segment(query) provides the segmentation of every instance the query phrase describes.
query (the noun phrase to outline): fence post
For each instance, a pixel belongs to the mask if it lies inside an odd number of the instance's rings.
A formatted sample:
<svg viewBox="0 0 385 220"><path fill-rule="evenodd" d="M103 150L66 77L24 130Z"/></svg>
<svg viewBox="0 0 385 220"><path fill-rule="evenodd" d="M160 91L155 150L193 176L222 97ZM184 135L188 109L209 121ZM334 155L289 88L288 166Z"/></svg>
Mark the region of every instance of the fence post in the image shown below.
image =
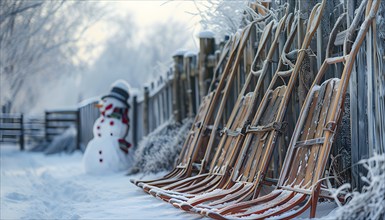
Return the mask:
<svg viewBox="0 0 385 220"><path fill-rule="evenodd" d="M21 114L20 119L20 149L22 152L25 148L24 143L24 131L23 118L23 114Z"/></svg>
<svg viewBox="0 0 385 220"><path fill-rule="evenodd" d="M201 100L207 94L209 85L211 80L209 80L213 77L214 67L214 63L215 56L213 55L215 52L215 42L214 33L213 33L209 31L202 31L199 35L200 41L199 64L199 78L200 98ZM213 62L210 62L210 58L212 58Z"/></svg>
<svg viewBox="0 0 385 220"><path fill-rule="evenodd" d="M132 129L131 127L132 132L133 142L134 146L136 146L138 142L137 131L139 129L138 126L138 109L137 96L134 96L133 99L133 112Z"/></svg>
<svg viewBox="0 0 385 220"><path fill-rule="evenodd" d="M192 117L194 115L193 96L192 84L191 79L193 79L193 75L192 77L193 71L193 60L195 56L194 54L190 53L188 54L186 54L184 58L184 71L186 75L186 80L187 85L186 90L187 88L188 107L188 117Z"/></svg>
<svg viewBox="0 0 385 220"><path fill-rule="evenodd" d="M45 124L44 128L45 127L44 133L45 131L45 140L48 141L48 113L49 112L45 111L45 119L44 117Z"/></svg>
<svg viewBox="0 0 385 220"><path fill-rule="evenodd" d="M184 94L185 92L182 85L184 85L182 81L184 77L182 76L183 72L183 60L184 52L180 51L176 53L175 53L173 57L174 61L174 66L173 70L174 70L173 91L173 107L174 117L177 122L181 122L185 115L184 106Z"/></svg>
<svg viewBox="0 0 385 220"><path fill-rule="evenodd" d="M77 143L76 149L80 150L81 148L81 123L80 112L80 108L78 108L76 112L76 123L77 135L76 139Z"/></svg>
<svg viewBox="0 0 385 220"><path fill-rule="evenodd" d="M144 89L144 110L143 115L144 131L144 135L146 135L148 134L150 130L149 129L149 90L148 86L145 86Z"/></svg>

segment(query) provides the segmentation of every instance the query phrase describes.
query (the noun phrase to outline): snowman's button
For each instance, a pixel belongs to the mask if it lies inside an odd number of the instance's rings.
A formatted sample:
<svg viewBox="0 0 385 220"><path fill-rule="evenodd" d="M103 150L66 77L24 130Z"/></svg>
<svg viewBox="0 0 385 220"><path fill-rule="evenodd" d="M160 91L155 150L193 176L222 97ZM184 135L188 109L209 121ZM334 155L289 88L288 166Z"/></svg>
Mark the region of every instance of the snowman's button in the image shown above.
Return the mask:
<svg viewBox="0 0 385 220"><path fill-rule="evenodd" d="M114 121L110 121L110 125L113 126L114 125Z"/></svg>
<svg viewBox="0 0 385 220"><path fill-rule="evenodd" d="M104 119L102 119L101 122L102 124L104 121Z"/></svg>
<svg viewBox="0 0 385 220"><path fill-rule="evenodd" d="M113 136L113 133L110 133L110 136Z"/></svg>
<svg viewBox="0 0 385 220"><path fill-rule="evenodd" d="M98 136L101 137L101 135L102 134L98 133Z"/></svg>
<svg viewBox="0 0 385 220"><path fill-rule="evenodd" d="M103 159L100 158L99 161L101 164L103 161Z"/></svg>
<svg viewBox="0 0 385 220"><path fill-rule="evenodd" d="M97 126L97 129L100 129L100 126Z"/></svg>
<svg viewBox="0 0 385 220"><path fill-rule="evenodd" d="M100 149L99 154L102 154L102 151Z"/></svg>

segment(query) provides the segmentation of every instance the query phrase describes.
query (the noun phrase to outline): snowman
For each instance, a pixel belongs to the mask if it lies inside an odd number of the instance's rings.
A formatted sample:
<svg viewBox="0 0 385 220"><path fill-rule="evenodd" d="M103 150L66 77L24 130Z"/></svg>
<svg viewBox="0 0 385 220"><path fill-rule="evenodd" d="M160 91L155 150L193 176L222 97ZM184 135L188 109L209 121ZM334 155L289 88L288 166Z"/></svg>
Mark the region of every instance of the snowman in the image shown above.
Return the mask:
<svg viewBox="0 0 385 220"><path fill-rule="evenodd" d="M93 128L93 133L94 137L88 144L83 157L83 163L86 173L101 173L121 171L127 169L129 165L129 159L128 150L131 145L125 139L128 133L129 125L128 111L130 107L128 103L129 93L129 84L121 79L112 84L112 88L109 94L102 97L101 101L95 106L99 108L100 116L95 122Z"/></svg>

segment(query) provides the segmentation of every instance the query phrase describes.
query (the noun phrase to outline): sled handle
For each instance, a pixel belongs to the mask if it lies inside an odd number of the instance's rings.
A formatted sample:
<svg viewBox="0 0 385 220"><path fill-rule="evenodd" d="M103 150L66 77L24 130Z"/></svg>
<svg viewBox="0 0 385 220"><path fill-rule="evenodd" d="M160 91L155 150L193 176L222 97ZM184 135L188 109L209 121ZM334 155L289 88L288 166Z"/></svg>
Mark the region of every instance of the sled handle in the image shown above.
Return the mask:
<svg viewBox="0 0 385 220"><path fill-rule="evenodd" d="M322 14L323 14L324 7L326 3L326 0L323 0L322 3L318 3L313 9L311 12L308 22L306 33L304 41L306 43L303 43L301 49L307 49L310 43L312 38L316 31L320 23Z"/></svg>

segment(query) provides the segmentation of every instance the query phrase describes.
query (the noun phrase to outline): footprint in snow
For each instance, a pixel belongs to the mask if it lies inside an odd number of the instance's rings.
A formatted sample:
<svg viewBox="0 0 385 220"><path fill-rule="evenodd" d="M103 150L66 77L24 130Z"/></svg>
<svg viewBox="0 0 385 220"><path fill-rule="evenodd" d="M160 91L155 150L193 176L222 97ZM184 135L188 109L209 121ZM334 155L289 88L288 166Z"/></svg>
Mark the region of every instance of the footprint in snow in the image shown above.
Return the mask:
<svg viewBox="0 0 385 220"><path fill-rule="evenodd" d="M23 201L29 200L30 198L29 196L16 192L11 192L13 193L9 193L5 196L6 198L7 199L12 202Z"/></svg>

